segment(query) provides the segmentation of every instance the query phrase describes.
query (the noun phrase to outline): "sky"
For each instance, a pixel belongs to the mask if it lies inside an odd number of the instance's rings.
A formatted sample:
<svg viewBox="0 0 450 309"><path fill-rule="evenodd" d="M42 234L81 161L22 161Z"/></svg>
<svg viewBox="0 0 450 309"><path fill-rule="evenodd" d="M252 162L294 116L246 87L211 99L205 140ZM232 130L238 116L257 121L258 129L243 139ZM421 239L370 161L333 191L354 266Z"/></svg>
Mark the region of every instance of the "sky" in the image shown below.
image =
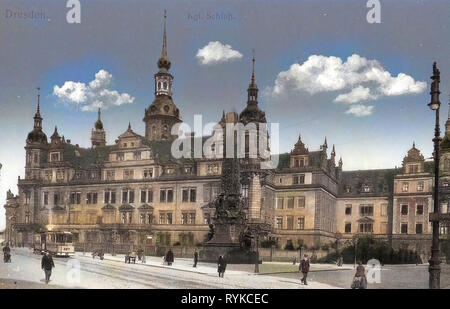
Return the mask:
<svg viewBox="0 0 450 309"><path fill-rule="evenodd" d="M24 177L26 135L32 130L37 101L37 87L41 87L41 110L44 132L50 137L56 125L60 134L83 147L89 147L91 130L96 120L98 107L102 107L102 117L109 145L126 130L129 122L135 132L144 135L144 111L154 99L154 77L161 52L164 9L167 9L167 31L168 55L172 64L170 71L174 75L173 100L180 110L182 120L192 125L194 114L201 114L205 123L219 120L223 110L240 112L245 107L254 49L256 81L259 88L259 105L266 113L268 122L280 124L280 152L291 151L300 134L309 150L318 150L326 135L330 148L334 143L338 157L342 157L345 170L388 168L400 166L403 158L414 142L426 158L431 158L434 116L426 105L430 100L429 92L433 61L437 61L441 74L441 125L447 117L450 86L450 43L448 39L450 7L446 1L381 0L380 23L368 23L366 16L369 11L365 0L321 1L223 1L209 0L205 1L81 0L80 23L67 23L67 0L1 0L0 7L0 161L2 166L0 180L0 205L4 203L8 188L17 194L17 176ZM5 226L4 208L0 206L0 230Z"/></svg>

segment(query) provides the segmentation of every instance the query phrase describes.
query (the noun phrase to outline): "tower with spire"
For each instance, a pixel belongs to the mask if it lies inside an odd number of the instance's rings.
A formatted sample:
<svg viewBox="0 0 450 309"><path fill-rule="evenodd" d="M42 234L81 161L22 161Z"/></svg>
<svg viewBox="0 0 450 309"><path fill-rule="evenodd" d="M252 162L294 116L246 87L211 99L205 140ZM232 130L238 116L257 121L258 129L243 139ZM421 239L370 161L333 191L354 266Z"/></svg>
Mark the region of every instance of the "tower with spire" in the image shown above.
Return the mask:
<svg viewBox="0 0 450 309"><path fill-rule="evenodd" d="M106 136L102 121L101 120L101 110L99 107L98 112L98 118L95 124L94 129L92 129L91 136L91 144L92 148L101 147L106 145Z"/></svg>
<svg viewBox="0 0 450 309"><path fill-rule="evenodd" d="M28 134L25 147L26 153L26 178L39 178L39 168L42 164L46 162L47 154L48 143L46 134L42 131L42 123L43 119L40 113L40 89L38 86L37 91L37 108L36 112L34 116L34 123L33 130Z"/></svg>
<svg viewBox="0 0 450 309"><path fill-rule="evenodd" d="M157 63L159 70L154 76L155 99L148 109L145 110L144 122L146 127L145 134L146 140L155 141L173 140L177 137L171 135L171 129L173 125L181 121L178 108L174 103L172 97L173 76L170 74L169 70L171 66L171 62L168 57L167 43L166 24L167 15L165 9L164 16L163 41L161 55Z"/></svg>
<svg viewBox="0 0 450 309"><path fill-rule="evenodd" d="M243 123L243 124L247 124L251 122L258 123L267 123L266 119L265 112L258 108L258 88L255 81L255 53L253 49L252 70L251 81L248 87L247 92L248 95L246 108L243 110L239 116L239 121Z"/></svg>

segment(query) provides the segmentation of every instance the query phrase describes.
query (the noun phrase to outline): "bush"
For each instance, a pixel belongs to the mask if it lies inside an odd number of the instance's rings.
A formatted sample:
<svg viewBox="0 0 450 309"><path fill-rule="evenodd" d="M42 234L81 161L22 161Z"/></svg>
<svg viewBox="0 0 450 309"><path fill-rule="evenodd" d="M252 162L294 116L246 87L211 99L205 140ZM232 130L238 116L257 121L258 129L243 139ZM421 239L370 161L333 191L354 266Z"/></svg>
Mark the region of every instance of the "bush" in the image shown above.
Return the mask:
<svg viewBox="0 0 450 309"><path fill-rule="evenodd" d="M356 261L360 261L364 264L366 264L368 260L373 259L379 260L381 264L415 264L418 260L419 256L415 251L403 249L395 250L391 247L390 247L386 241L372 239L374 238L370 236L359 238L356 250ZM344 263L351 264L355 262L355 248L353 244L342 249L340 253L344 259ZM337 252L331 252L326 256L316 261L320 263L335 263L339 256Z"/></svg>
<svg viewBox="0 0 450 309"><path fill-rule="evenodd" d="M285 245L284 250L288 250L290 251L295 250L294 246L293 246L292 242L289 242Z"/></svg>
<svg viewBox="0 0 450 309"><path fill-rule="evenodd" d="M276 241L274 240L270 240L266 239L268 240L263 240L260 242L260 246L263 248L271 248L273 244L275 247L276 245Z"/></svg>

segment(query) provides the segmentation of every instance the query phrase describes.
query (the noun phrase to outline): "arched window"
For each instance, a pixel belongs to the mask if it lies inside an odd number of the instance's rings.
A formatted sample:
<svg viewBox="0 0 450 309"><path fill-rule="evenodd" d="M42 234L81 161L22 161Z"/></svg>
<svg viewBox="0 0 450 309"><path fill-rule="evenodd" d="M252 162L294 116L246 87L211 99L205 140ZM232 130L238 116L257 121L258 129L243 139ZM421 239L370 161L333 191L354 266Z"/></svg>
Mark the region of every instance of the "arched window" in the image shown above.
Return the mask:
<svg viewBox="0 0 450 309"><path fill-rule="evenodd" d="M164 90L167 90L167 82L164 82Z"/></svg>
<svg viewBox="0 0 450 309"><path fill-rule="evenodd" d="M158 82L158 90L160 90L162 85L162 83L160 82Z"/></svg>

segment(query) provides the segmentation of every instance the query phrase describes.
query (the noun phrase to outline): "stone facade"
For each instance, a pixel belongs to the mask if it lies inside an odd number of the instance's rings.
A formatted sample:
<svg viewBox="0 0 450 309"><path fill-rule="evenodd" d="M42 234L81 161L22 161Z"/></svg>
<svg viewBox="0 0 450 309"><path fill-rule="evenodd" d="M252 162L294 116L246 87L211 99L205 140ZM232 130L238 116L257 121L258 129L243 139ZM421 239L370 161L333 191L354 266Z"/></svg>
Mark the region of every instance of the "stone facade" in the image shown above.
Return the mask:
<svg viewBox="0 0 450 309"><path fill-rule="evenodd" d="M171 145L174 138L170 133L172 126L181 121L179 111L172 99L173 76L169 72L171 65L167 52L166 31L164 26L162 55L158 62L159 71L155 75L155 100L145 111L144 120L146 128L143 136L133 131L131 124L113 145L106 145L106 134L100 115L92 131L92 148L83 148L60 136L56 127L49 143L43 130L39 94L33 129L27 137L25 148L26 162L25 179L18 179L18 195L7 194L5 239L16 244L31 244L33 232L40 229L72 231L77 248L89 249L94 244L106 246L112 243L125 246L158 245L193 245L204 242L214 215L212 203L219 193L223 160L218 158L206 159L174 159L171 155ZM310 151L299 137L291 152L279 155L279 167L263 172L253 169L250 161L243 161L245 178L242 182L241 191L248 219L268 223L273 227L269 238L276 240L279 246L304 244L311 248L346 240L356 235L369 235L388 240L395 246L410 246L422 251L428 250L431 230L427 215L433 210L431 162L426 162L414 144L405 159L402 168L359 171L344 171L342 158L336 163L335 146L329 153L327 140L316 150ZM256 84L253 58L253 72L247 92L247 104L241 113L224 113L219 123L266 123L266 115L258 106L258 88ZM450 178L450 151L445 151L445 145L450 145L450 123L443 144L442 187L447 189Z"/></svg>

